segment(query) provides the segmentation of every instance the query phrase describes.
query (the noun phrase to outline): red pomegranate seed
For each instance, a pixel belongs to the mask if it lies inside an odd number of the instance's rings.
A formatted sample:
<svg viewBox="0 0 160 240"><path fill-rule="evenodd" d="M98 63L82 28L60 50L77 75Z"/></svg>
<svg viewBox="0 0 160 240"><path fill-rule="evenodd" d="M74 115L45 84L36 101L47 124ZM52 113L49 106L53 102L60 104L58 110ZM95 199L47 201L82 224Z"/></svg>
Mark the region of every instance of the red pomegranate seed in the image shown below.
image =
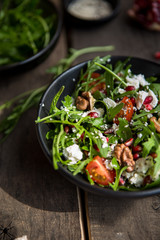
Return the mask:
<svg viewBox="0 0 160 240"><path fill-rule="evenodd" d="M152 106L150 104L146 104L145 107L146 109L150 111L151 109L152 111Z"/></svg>
<svg viewBox="0 0 160 240"><path fill-rule="evenodd" d="M124 185L125 183L125 179L124 181L123 177L120 177L119 181L119 185Z"/></svg>
<svg viewBox="0 0 160 240"><path fill-rule="evenodd" d="M80 137L81 139L82 142L84 137L84 132L83 132Z"/></svg>
<svg viewBox="0 0 160 240"><path fill-rule="evenodd" d="M99 117L99 114L96 112L91 112L87 115L93 118L95 118Z"/></svg>
<svg viewBox="0 0 160 240"><path fill-rule="evenodd" d="M146 184L150 184L152 181L152 179L150 175L149 175L145 177L143 181L143 185L145 186Z"/></svg>
<svg viewBox="0 0 160 240"><path fill-rule="evenodd" d="M133 105L134 106L136 102L134 97L131 97L130 99Z"/></svg>
<svg viewBox="0 0 160 240"><path fill-rule="evenodd" d="M132 145L134 139L132 138L131 138L124 143L126 147L127 146L128 147Z"/></svg>
<svg viewBox="0 0 160 240"><path fill-rule="evenodd" d="M65 126L64 129L65 132L68 133L70 132L70 127L69 126Z"/></svg>
<svg viewBox="0 0 160 240"><path fill-rule="evenodd" d="M154 160L157 156L157 154L153 152L154 153L150 153L150 156L152 156Z"/></svg>
<svg viewBox="0 0 160 240"><path fill-rule="evenodd" d="M160 51L159 51L157 52L156 52L154 56L155 56L156 59L160 59Z"/></svg>
<svg viewBox="0 0 160 240"><path fill-rule="evenodd" d="M135 87L133 86L128 86L124 89L127 91L131 91L135 90Z"/></svg>
<svg viewBox="0 0 160 240"><path fill-rule="evenodd" d="M109 138L107 137L106 136L106 141L109 142Z"/></svg>
<svg viewBox="0 0 160 240"><path fill-rule="evenodd" d="M144 105L149 104L152 102L153 98L152 96L147 96L144 101L143 103Z"/></svg>
<svg viewBox="0 0 160 240"><path fill-rule="evenodd" d="M142 151L142 147L139 145L135 146L132 146L132 151L135 152L141 152Z"/></svg>
<svg viewBox="0 0 160 240"><path fill-rule="evenodd" d="M97 145L95 143L94 146L93 146L95 150L99 152L100 151Z"/></svg>
<svg viewBox="0 0 160 240"><path fill-rule="evenodd" d="M134 153L136 154L133 154L133 159L136 160L139 158L139 154L138 153Z"/></svg>

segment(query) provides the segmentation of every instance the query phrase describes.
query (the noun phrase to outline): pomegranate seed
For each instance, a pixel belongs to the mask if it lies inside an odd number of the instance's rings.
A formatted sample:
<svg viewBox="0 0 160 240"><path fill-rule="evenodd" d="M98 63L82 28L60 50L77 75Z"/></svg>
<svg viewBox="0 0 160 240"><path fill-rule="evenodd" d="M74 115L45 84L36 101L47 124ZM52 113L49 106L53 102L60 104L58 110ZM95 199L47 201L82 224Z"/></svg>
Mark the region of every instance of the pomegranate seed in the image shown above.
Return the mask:
<svg viewBox="0 0 160 240"><path fill-rule="evenodd" d="M153 159L157 157L157 154L155 153L150 153L150 156L154 157L153 158Z"/></svg>
<svg viewBox="0 0 160 240"><path fill-rule="evenodd" d="M95 118L99 117L99 114L96 112L91 112L87 115L93 118Z"/></svg>
<svg viewBox="0 0 160 240"><path fill-rule="evenodd" d="M128 147L132 145L134 139L132 138L131 138L124 143L126 147L127 146Z"/></svg>
<svg viewBox="0 0 160 240"><path fill-rule="evenodd" d="M81 139L82 142L84 137L84 132L83 132L80 137Z"/></svg>
<svg viewBox="0 0 160 240"><path fill-rule="evenodd" d="M135 146L132 146L132 151L135 152L141 152L142 151L142 147L139 145Z"/></svg>
<svg viewBox="0 0 160 240"><path fill-rule="evenodd" d="M106 136L106 141L109 142L109 138L107 137Z"/></svg>
<svg viewBox="0 0 160 240"><path fill-rule="evenodd" d="M136 160L139 158L139 154L138 153L134 153L136 154L133 154L133 159Z"/></svg>
<svg viewBox="0 0 160 240"><path fill-rule="evenodd" d="M95 143L94 146L93 146L96 151L99 152L100 151L97 145Z"/></svg>
<svg viewBox="0 0 160 240"><path fill-rule="evenodd" d="M134 97L131 97L130 99L133 105L134 106L136 102Z"/></svg>
<svg viewBox="0 0 160 240"><path fill-rule="evenodd" d="M146 104L145 107L146 109L150 111L151 109L152 111L152 106L150 104Z"/></svg>
<svg viewBox="0 0 160 240"><path fill-rule="evenodd" d="M135 90L135 87L133 86L128 86L124 89L127 91L131 91Z"/></svg>
<svg viewBox="0 0 160 240"><path fill-rule="evenodd" d="M149 104L152 102L153 98L152 96L147 96L144 101L143 103L144 105Z"/></svg>
<svg viewBox="0 0 160 240"><path fill-rule="evenodd" d="M159 51L157 52L156 52L154 56L155 56L156 59L160 59L160 51Z"/></svg>
<svg viewBox="0 0 160 240"><path fill-rule="evenodd" d="M120 177L119 181L119 185L124 185L125 183L125 179L124 181L123 177Z"/></svg>
<svg viewBox="0 0 160 240"><path fill-rule="evenodd" d="M152 179L150 175L149 175L145 177L143 181L143 185L145 186L146 184L150 184L152 181Z"/></svg>
<svg viewBox="0 0 160 240"><path fill-rule="evenodd" d="M70 127L69 126L65 126L64 129L65 132L68 133L70 132Z"/></svg>

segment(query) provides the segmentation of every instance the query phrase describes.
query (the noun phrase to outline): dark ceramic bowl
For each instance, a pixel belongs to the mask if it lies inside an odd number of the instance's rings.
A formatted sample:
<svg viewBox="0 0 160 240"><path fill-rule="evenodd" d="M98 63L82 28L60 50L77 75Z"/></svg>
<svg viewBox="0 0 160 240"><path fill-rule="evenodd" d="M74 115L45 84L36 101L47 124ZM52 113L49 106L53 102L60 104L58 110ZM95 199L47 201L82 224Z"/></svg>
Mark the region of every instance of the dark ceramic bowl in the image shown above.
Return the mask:
<svg viewBox="0 0 160 240"><path fill-rule="evenodd" d="M100 18L96 19L85 19L82 17L78 17L72 14L68 11L68 8L70 4L76 1L77 0L63 0L64 8L66 15L66 21L68 21L68 23L72 25L73 24L77 26L89 27L93 26L94 27L99 24L107 22L116 17L120 9L120 0L103 0L107 2L111 5L112 10L110 14Z"/></svg>
<svg viewBox="0 0 160 240"><path fill-rule="evenodd" d="M53 98L59 90L64 84L65 88L58 104L60 107L60 103L66 95L72 95L75 87L76 81L73 81L75 78L77 81L80 74L80 69L87 67L87 62L83 62L71 68L62 74L55 80L51 84L46 91L43 96L40 103L38 111L38 115L41 119L47 115L47 110L49 110ZM80 175L73 176L71 172L68 171L65 167L58 163L59 167L59 172L70 181L75 184L81 188L85 190L105 197L126 198L136 198L145 197L158 194L160 193L160 187L153 188L148 190L131 192L127 191L114 191L111 189L103 188L96 185L91 185L83 176L79 174ZM132 57L130 61L132 65L132 70L135 75L140 73L145 75L145 77L154 76L158 77L160 83L160 65L156 63L146 60ZM49 129L49 125L40 122L37 126L38 138L40 142L42 148L46 156L51 164L52 164L51 148L49 144L46 139L46 134ZM111 63L114 64L121 59L123 61L128 57L114 56L111 59Z"/></svg>
<svg viewBox="0 0 160 240"><path fill-rule="evenodd" d="M40 3L39 7L43 9L44 16L46 16L54 14L56 15L56 19L55 24L51 30L50 35L51 33L51 38L49 43L46 47L41 50L36 54L30 57L23 61L14 63L12 64L0 66L0 74L9 74L22 72L34 67L42 62L47 58L54 48L60 35L62 26L62 17L56 6L54 4L47 0L43 1L40 1Z"/></svg>

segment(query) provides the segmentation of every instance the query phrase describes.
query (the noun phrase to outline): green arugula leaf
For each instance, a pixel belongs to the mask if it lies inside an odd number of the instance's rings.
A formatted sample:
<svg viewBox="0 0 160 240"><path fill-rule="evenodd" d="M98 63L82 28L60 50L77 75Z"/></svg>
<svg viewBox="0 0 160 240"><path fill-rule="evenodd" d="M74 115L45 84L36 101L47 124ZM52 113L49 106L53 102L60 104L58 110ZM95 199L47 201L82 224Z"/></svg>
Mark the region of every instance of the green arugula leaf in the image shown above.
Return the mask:
<svg viewBox="0 0 160 240"><path fill-rule="evenodd" d="M113 108L112 107L108 109L107 114L108 123L109 121L110 123L113 119L120 111L123 107L124 105L124 103L120 103Z"/></svg>
<svg viewBox="0 0 160 240"><path fill-rule="evenodd" d="M72 105L73 104L73 100L71 96L67 95L68 96L65 96L64 100L66 101L62 101L63 106L69 109Z"/></svg>
<svg viewBox="0 0 160 240"><path fill-rule="evenodd" d="M117 133L118 136L122 139L123 139L124 142L131 138L132 138L132 131L130 127L129 128L129 124L127 120L125 119L120 118L118 119L119 121L119 128L116 133Z"/></svg>

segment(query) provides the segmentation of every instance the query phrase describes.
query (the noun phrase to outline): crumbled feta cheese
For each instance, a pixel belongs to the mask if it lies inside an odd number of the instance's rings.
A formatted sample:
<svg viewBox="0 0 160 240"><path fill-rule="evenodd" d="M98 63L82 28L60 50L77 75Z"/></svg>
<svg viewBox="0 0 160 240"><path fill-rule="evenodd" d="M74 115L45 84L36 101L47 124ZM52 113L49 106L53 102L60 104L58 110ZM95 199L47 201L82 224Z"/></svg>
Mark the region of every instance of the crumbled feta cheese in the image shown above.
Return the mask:
<svg viewBox="0 0 160 240"><path fill-rule="evenodd" d="M136 77L139 82L139 83L141 86L145 86L150 85L150 83L146 81L144 75L140 74L139 73Z"/></svg>
<svg viewBox="0 0 160 240"><path fill-rule="evenodd" d="M102 148L104 148L108 147L108 141L106 137L99 131L98 134L103 143L102 146Z"/></svg>
<svg viewBox="0 0 160 240"><path fill-rule="evenodd" d="M131 77L127 76L126 79L128 87L129 86L134 86L137 90L141 84L141 86L146 86L150 84L145 80L145 79L144 75L140 74L136 75L135 75Z"/></svg>
<svg viewBox="0 0 160 240"><path fill-rule="evenodd" d="M112 107L113 108L118 104L116 102L111 99L107 97L108 98L104 98L103 100L109 109L110 108Z"/></svg>
<svg viewBox="0 0 160 240"><path fill-rule="evenodd" d="M133 77L132 78L128 76L126 77L127 85L128 86L134 86L136 90L137 89L139 88L139 81Z"/></svg>
<svg viewBox="0 0 160 240"><path fill-rule="evenodd" d="M94 108L94 109L89 111L83 112L82 117L86 117L89 113L93 112L97 112L99 116L99 117L103 117L104 111L104 109L102 108Z"/></svg>
<svg viewBox="0 0 160 240"><path fill-rule="evenodd" d="M152 96L153 98L152 102L149 104L154 108L157 106L158 102L158 100L156 96L152 90L149 90L148 92L148 96Z"/></svg>
<svg viewBox="0 0 160 240"><path fill-rule="evenodd" d="M152 114L148 114L147 117L149 119L154 116Z"/></svg>
<svg viewBox="0 0 160 240"><path fill-rule="evenodd" d="M121 88L118 88L118 93L123 94L125 92L127 91Z"/></svg>
<svg viewBox="0 0 160 240"><path fill-rule="evenodd" d="M63 150L63 154L67 160L68 159L72 161L69 163L69 165L74 164L75 164L80 160L83 158L83 154L80 149L78 145L76 144L74 144L68 147Z"/></svg>
<svg viewBox="0 0 160 240"><path fill-rule="evenodd" d="M142 133L138 133L140 134L137 134L138 138L142 138L143 134L142 136Z"/></svg>
<svg viewBox="0 0 160 240"><path fill-rule="evenodd" d="M129 180L130 183L135 185L136 187L140 187L143 183L143 178L144 180L143 176L139 175L141 174L135 173L134 174Z"/></svg>
<svg viewBox="0 0 160 240"><path fill-rule="evenodd" d="M148 158L150 157L146 158L139 158L136 162L135 166L135 170L136 172L145 174L148 170L151 166L152 168L153 161L152 163L152 158Z"/></svg>
<svg viewBox="0 0 160 240"><path fill-rule="evenodd" d="M140 91L139 90L138 95L136 99L136 106L138 110L140 110L146 97L148 96L148 93L144 91Z"/></svg>

